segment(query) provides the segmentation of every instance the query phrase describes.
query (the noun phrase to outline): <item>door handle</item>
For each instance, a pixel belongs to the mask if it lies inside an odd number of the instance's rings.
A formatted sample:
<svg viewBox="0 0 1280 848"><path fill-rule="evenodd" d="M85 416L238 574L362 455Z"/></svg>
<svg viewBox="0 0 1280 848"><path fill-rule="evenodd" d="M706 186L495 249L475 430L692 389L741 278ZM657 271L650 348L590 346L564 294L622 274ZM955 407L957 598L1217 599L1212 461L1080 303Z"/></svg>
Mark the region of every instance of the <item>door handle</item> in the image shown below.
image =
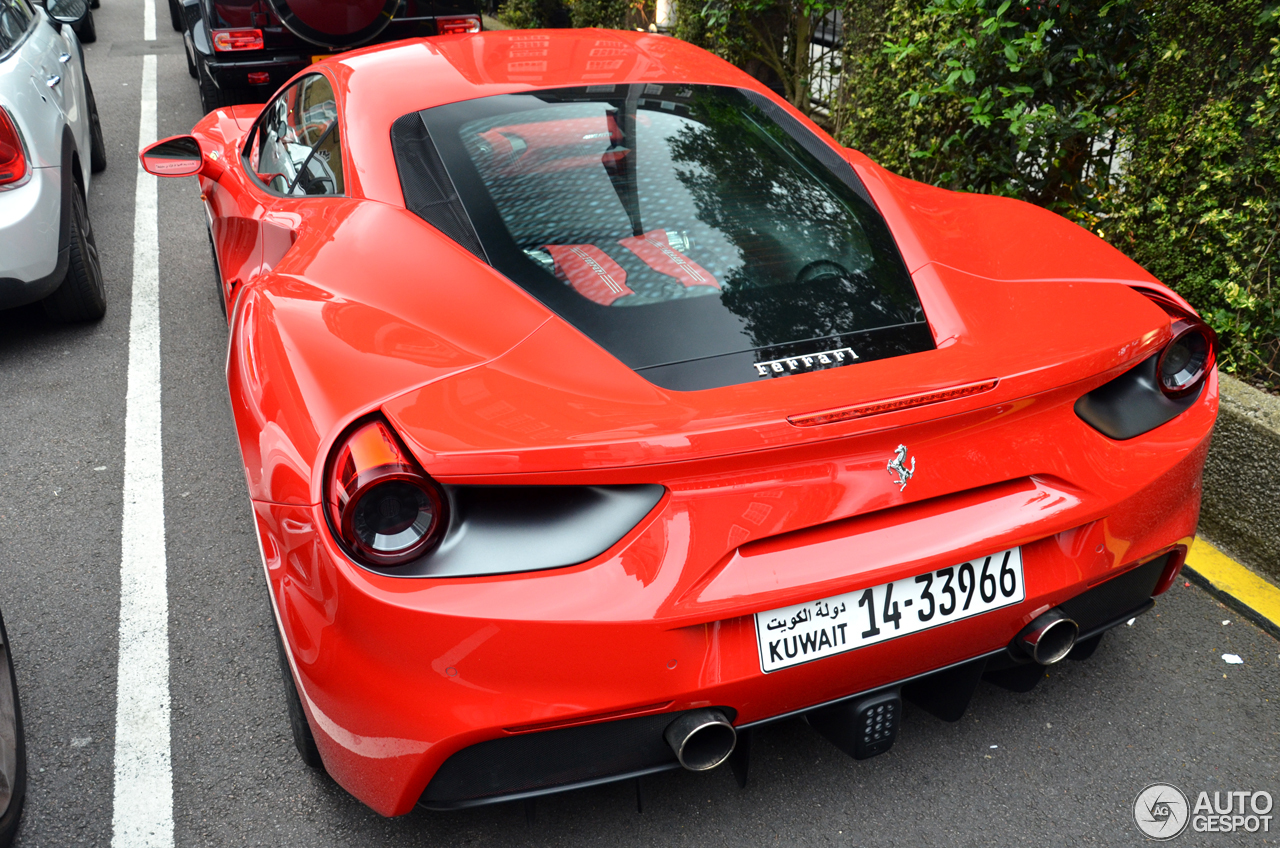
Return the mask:
<svg viewBox="0 0 1280 848"><path fill-rule="evenodd" d="M61 80L62 80L61 76L55 74L49 76L46 81L46 85L51 89L60 84Z"/></svg>
<svg viewBox="0 0 1280 848"><path fill-rule="evenodd" d="M58 61L63 64L69 63L71 59L71 54L63 52L58 58Z"/></svg>

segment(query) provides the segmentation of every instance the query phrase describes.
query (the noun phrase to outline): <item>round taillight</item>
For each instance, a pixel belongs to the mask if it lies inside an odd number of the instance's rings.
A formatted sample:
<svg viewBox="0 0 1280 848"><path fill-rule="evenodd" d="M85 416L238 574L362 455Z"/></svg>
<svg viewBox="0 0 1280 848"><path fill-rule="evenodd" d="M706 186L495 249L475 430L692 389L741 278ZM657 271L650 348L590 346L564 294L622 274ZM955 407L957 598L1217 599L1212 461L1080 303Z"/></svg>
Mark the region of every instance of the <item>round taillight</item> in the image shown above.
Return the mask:
<svg viewBox="0 0 1280 848"><path fill-rule="evenodd" d="M1157 363L1157 375L1162 393L1171 398L1182 397L1196 390L1204 380L1213 364L1215 339L1212 329L1202 322L1188 319L1180 319L1174 322L1171 338L1161 353Z"/></svg>
<svg viewBox="0 0 1280 848"><path fill-rule="evenodd" d="M0 186L15 186L25 181L30 172L21 139L16 126L5 108L0 108Z"/></svg>
<svg viewBox="0 0 1280 848"><path fill-rule="evenodd" d="M374 566L396 566L418 559L438 543L446 526L446 501L437 484L417 466L387 425L382 420L371 420L353 429L334 454L327 483L326 501L332 523L344 548L357 561Z"/></svg>

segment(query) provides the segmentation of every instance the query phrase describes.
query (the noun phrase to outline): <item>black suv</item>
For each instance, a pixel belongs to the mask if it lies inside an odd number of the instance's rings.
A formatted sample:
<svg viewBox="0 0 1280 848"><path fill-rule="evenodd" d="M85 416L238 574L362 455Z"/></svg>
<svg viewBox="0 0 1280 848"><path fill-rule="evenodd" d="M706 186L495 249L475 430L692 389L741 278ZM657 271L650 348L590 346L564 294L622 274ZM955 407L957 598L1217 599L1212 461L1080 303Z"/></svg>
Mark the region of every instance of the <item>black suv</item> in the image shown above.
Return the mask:
<svg viewBox="0 0 1280 848"><path fill-rule="evenodd" d="M203 111L234 104L263 102L290 77L314 61L342 50L395 40L441 34L476 32L481 28L479 0L168 0L173 29L183 32L189 71L198 81Z"/></svg>

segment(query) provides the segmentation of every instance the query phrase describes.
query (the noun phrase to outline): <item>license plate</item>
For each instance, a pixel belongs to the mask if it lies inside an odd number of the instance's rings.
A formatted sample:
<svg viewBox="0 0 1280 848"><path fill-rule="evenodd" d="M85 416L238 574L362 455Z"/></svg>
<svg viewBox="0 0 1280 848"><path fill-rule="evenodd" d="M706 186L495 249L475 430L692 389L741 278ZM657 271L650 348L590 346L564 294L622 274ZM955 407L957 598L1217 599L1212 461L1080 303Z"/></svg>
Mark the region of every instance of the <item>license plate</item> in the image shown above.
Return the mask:
<svg viewBox="0 0 1280 848"><path fill-rule="evenodd" d="M314 64L322 61L329 58L337 54L320 54L318 55L311 55L311 62Z"/></svg>
<svg viewBox="0 0 1280 848"><path fill-rule="evenodd" d="M953 566L829 598L755 614L762 671L766 673L896 638L1021 602L1025 596L1021 552L1017 547Z"/></svg>

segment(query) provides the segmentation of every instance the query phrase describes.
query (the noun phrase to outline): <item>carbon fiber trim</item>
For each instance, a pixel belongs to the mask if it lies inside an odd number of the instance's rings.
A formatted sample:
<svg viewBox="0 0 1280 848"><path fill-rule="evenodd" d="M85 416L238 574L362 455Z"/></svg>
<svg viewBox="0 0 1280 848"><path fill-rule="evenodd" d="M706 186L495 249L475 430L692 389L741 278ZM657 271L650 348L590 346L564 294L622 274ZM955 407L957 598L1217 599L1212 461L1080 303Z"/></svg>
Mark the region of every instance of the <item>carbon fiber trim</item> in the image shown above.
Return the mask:
<svg viewBox="0 0 1280 848"><path fill-rule="evenodd" d="M419 113L413 112L396 119L392 127L392 144L406 207L450 238L484 261L489 261L425 124Z"/></svg>
<svg viewBox="0 0 1280 848"><path fill-rule="evenodd" d="M1130 610L1137 608L1151 599L1151 594L1158 582L1169 560L1169 553L1132 569L1085 592L1059 605L1060 609L1077 623L1080 633L1092 635L1103 624L1115 620Z"/></svg>
<svg viewBox="0 0 1280 848"><path fill-rule="evenodd" d="M498 738L467 747L453 754L439 769L420 798L419 806L442 809L472 805L482 801L522 797L552 789L680 767L677 758L662 736L665 728L684 713L663 713Z"/></svg>

